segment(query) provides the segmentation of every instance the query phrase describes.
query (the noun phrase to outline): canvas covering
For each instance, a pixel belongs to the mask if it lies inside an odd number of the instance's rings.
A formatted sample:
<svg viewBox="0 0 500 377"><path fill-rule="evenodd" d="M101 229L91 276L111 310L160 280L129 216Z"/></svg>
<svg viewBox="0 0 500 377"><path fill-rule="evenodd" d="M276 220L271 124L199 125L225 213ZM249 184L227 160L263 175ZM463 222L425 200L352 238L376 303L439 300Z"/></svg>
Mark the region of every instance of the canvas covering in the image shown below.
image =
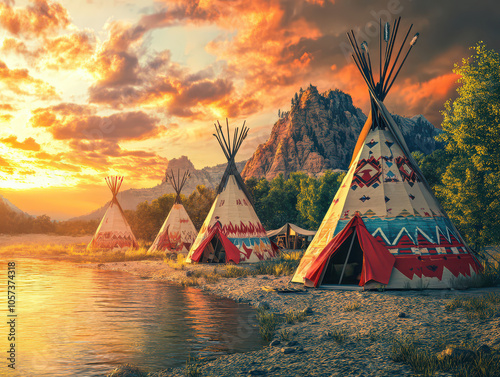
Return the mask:
<svg viewBox="0 0 500 377"><path fill-rule="evenodd" d="M177 253L187 254L197 236L197 232L184 206L180 203L174 203L158 234L148 252L155 251L163 251Z"/></svg>
<svg viewBox="0 0 500 377"><path fill-rule="evenodd" d="M251 263L272 258L276 255L276 251L272 248L271 243L250 201L245 194L240 188L234 175L229 175L226 185L217 196L205 221L188 255L187 262L197 262L201 251L207 243L215 234L213 230L216 226L220 227L220 232L239 250L240 256L239 263Z"/></svg>
<svg viewBox="0 0 500 377"><path fill-rule="evenodd" d="M298 226L294 224L290 223L286 223L284 226L278 229L267 231L267 237L271 237L282 234L286 234L287 232L287 228L289 227L296 233L302 236L314 236L316 233L316 231L308 230L301 228Z"/></svg>
<svg viewBox="0 0 500 377"><path fill-rule="evenodd" d="M369 131L360 148L314 238L301 261L292 281L302 283L310 268L331 240L345 228L354 215L359 214L368 232L397 259L387 288L410 288L423 283L428 288L442 288L450 286L452 280L462 277L468 278L477 272L480 266L470 252L431 192L427 188L419 172L415 170L394 136L389 129L371 128L371 113L367 121Z"/></svg>
<svg viewBox="0 0 500 377"><path fill-rule="evenodd" d="M95 234L87 248L90 249L120 249L138 246L137 242L130 227L125 218L122 210L116 198L113 198Z"/></svg>

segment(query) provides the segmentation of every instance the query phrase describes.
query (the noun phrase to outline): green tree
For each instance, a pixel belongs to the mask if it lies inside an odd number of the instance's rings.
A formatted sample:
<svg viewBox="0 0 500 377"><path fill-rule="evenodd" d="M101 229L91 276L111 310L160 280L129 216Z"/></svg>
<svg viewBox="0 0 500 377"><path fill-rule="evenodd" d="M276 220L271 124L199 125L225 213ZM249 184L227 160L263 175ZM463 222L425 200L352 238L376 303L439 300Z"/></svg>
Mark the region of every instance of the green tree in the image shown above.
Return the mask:
<svg viewBox="0 0 500 377"><path fill-rule="evenodd" d="M449 100L445 105L442 127L444 132L438 138L447 143L445 148L450 157L450 163L442 175L442 184L435 188L445 208L467 239L469 243L479 249L489 244L500 242L500 109L500 55L493 50L488 50L484 44L480 42L472 48L474 52L472 56L463 60L461 65L456 64L453 72L460 76L458 82L462 85L457 89L458 97L454 100Z"/></svg>

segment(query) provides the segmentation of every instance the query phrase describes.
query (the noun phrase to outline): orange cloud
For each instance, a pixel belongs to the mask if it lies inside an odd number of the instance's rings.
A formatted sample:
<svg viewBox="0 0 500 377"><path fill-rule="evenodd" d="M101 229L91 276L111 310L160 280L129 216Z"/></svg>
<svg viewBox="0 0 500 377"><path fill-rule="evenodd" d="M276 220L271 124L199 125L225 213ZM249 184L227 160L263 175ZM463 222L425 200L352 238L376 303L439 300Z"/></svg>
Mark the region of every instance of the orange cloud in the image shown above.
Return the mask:
<svg viewBox="0 0 500 377"><path fill-rule="evenodd" d="M18 95L31 95L39 97L42 100L57 99L59 98L54 87L39 79L33 78L29 73L27 69L9 69L3 61L0 61L0 82L9 90Z"/></svg>
<svg viewBox="0 0 500 377"><path fill-rule="evenodd" d="M31 4L24 8L18 7L14 7L8 2L0 2L0 24L11 33L15 35L21 35L28 38L44 36L55 33L57 31L70 25L70 18L66 9L60 4L56 2L44 0L31 0Z"/></svg>
<svg viewBox="0 0 500 377"><path fill-rule="evenodd" d="M158 119L140 111L117 113L107 116L100 116L96 115L96 109L88 106L66 103L45 108L38 108L32 111L33 117L29 120L33 127L45 128L57 140L107 140L142 140L156 136L162 131L157 125Z"/></svg>
<svg viewBox="0 0 500 377"><path fill-rule="evenodd" d="M12 148L25 150L30 151L38 151L40 150L40 146L34 139L30 137L25 139L22 143L17 140L17 136L12 135L8 137L0 139L0 142Z"/></svg>

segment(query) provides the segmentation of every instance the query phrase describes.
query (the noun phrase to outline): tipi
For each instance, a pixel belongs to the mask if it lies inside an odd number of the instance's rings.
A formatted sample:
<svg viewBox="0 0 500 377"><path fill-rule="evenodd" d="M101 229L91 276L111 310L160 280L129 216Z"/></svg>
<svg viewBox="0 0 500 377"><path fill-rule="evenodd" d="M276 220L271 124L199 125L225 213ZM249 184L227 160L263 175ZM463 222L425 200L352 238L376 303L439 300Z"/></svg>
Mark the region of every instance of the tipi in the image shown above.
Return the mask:
<svg viewBox="0 0 500 377"><path fill-rule="evenodd" d="M139 247L130 227L126 220L122 209L117 199L118 192L123 181L123 177L114 176L116 177L107 177L106 182L112 193L112 199L106 212L93 238L87 247L87 249L118 249L130 247Z"/></svg>
<svg viewBox="0 0 500 377"><path fill-rule="evenodd" d="M396 19L391 34L389 22L385 24L384 32L380 34L380 75L373 75L367 43L363 42L360 49L352 31L348 34L354 53L353 58L368 87L371 100L371 111L359 137L350 167L317 233L302 259L292 281L304 283L309 286L317 286L323 284L358 284L367 288L384 286L397 289L412 288L445 288L450 286L452 280L471 277L481 268L435 197L407 146L397 125L383 103L388 92L418 37L418 33L413 38L402 62L397 66L401 52L411 30L407 32L395 59L391 59L400 19ZM385 54L382 45L382 34L385 42Z"/></svg>
<svg viewBox="0 0 500 377"><path fill-rule="evenodd" d="M179 169L176 180L173 170L165 175L174 189L176 194L175 201L156 238L148 251L164 251L174 253L180 253L187 254L197 235L197 232L181 201L180 193L186 182L189 177L189 171L185 171L181 180Z"/></svg>
<svg viewBox="0 0 500 377"><path fill-rule="evenodd" d="M219 123L215 127L217 134L214 134L218 141L228 161L227 166L217 190L217 196L205 221L188 255L187 262L212 262L221 263L228 262L239 263L246 262L250 263L271 258L275 256L276 251L272 248L271 243L255 211L248 192L235 164L235 157L243 141L249 132L244 123L241 129L236 128L232 140L229 131L229 126L226 119L227 131L227 139L224 135L222 128Z"/></svg>

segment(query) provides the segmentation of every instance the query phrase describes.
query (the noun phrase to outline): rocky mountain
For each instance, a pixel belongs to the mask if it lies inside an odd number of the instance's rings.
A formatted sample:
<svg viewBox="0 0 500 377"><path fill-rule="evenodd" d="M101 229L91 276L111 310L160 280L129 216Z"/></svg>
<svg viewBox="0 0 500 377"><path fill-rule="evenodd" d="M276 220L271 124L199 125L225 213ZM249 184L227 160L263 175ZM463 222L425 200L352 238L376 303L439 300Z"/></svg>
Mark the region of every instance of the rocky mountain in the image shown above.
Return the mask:
<svg viewBox="0 0 500 377"><path fill-rule="evenodd" d="M211 188L217 188L227 164L221 164L211 167L206 167L199 170L195 169L191 161L185 156L181 156L180 158L169 160L166 170L172 169L176 172L179 168L181 171L190 170L190 177L187 181L182 191L183 195L188 195L194 191L198 185L204 185ZM123 209L135 210L138 204L146 201L150 202L155 199L163 195L175 193L172 187L164 178L161 183L152 188L130 189L119 192L118 199ZM98 219L102 217L107 209L109 202L103 206L88 214L70 220L85 220ZM245 161L235 163L240 173L246 162Z"/></svg>
<svg viewBox="0 0 500 377"><path fill-rule="evenodd" d="M271 179L282 173L286 176L295 171L303 171L314 176L320 175L326 170L347 169L359 134L365 122L367 117L360 109L355 107L350 96L338 90L330 90L324 93L319 93L316 87L311 85L305 90L295 94L290 111L279 113L280 118L273 126L269 140L264 144L260 145L244 167L242 174L244 179L251 177ZM419 150L427 154L439 147L433 137L441 131L436 128L421 115L409 119L395 115L395 120L400 126L411 151Z"/></svg>

